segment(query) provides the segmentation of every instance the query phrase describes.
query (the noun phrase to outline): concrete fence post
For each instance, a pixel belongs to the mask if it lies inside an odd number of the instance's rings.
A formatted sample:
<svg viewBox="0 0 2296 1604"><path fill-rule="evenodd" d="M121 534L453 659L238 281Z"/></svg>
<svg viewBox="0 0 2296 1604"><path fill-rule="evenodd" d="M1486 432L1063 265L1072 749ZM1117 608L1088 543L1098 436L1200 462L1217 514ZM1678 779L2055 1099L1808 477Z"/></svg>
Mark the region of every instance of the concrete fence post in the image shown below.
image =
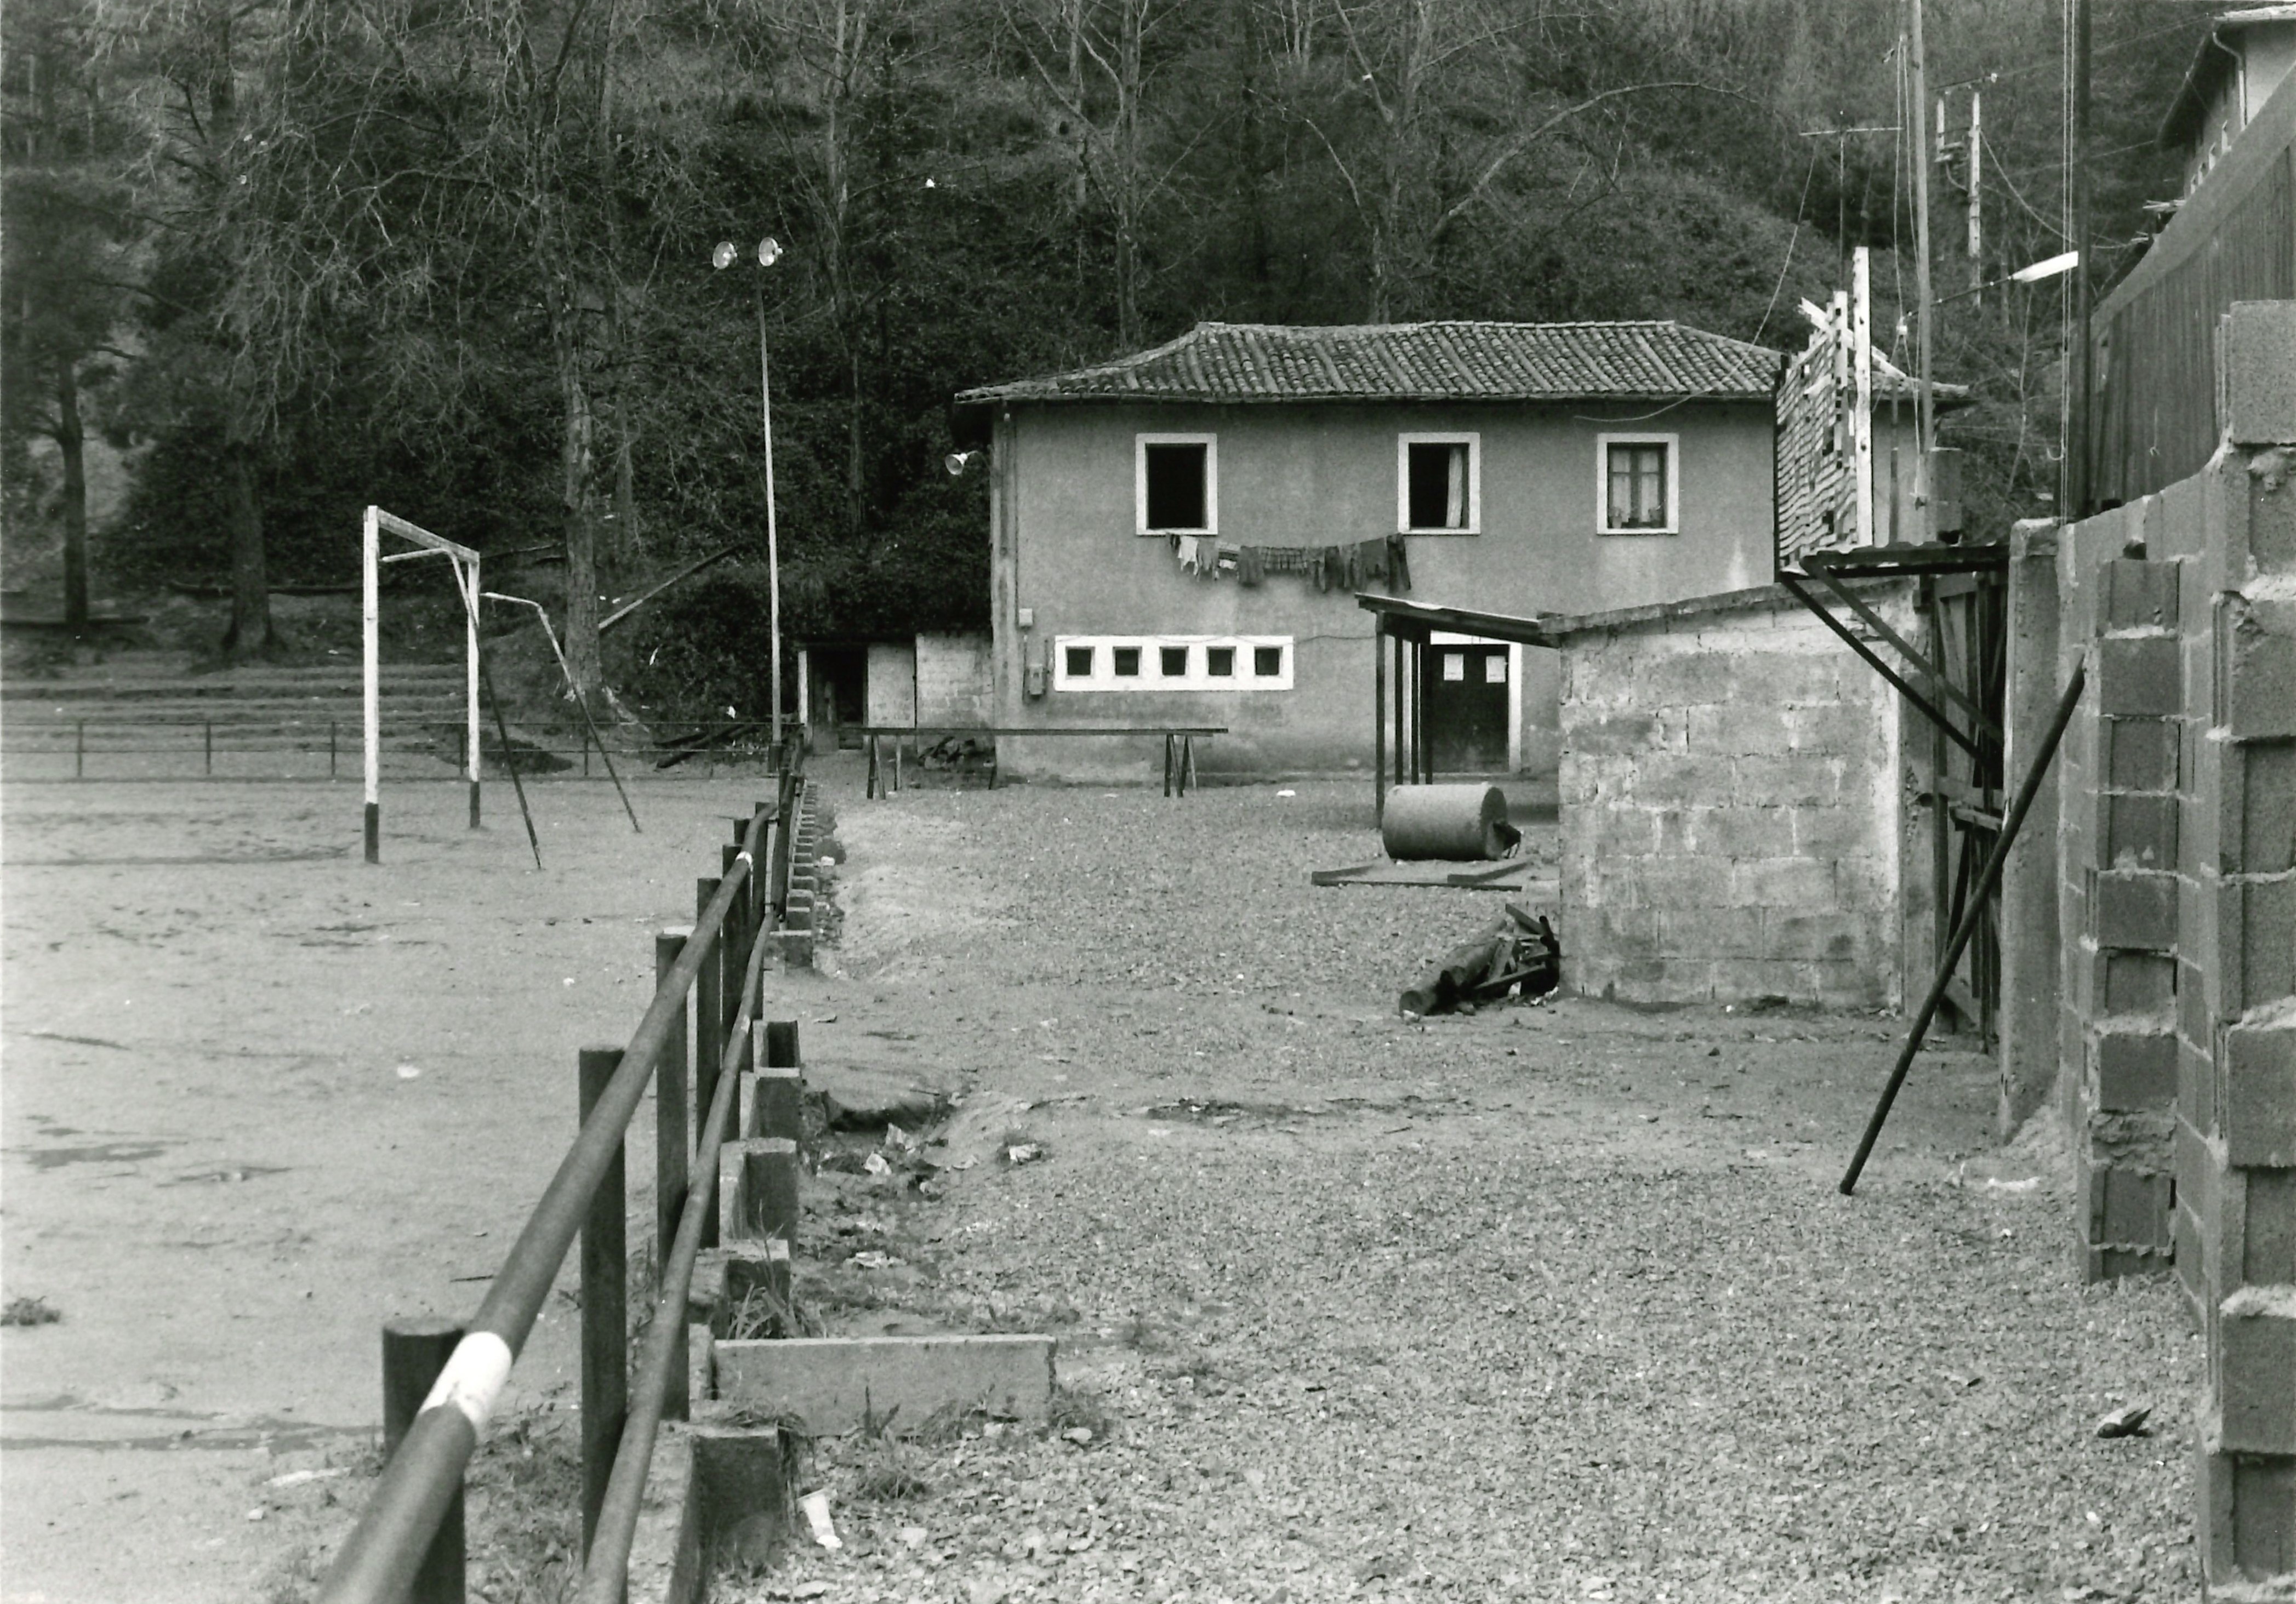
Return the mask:
<svg viewBox="0 0 2296 1604"><path fill-rule="evenodd" d="M2061 953L2057 882L2058 777L2053 767L2034 798L2034 816L2044 827L2027 831L2013 844L2005 865L2001 892L1998 1134L2005 1140L2047 1100L2058 1071ZM2007 678L2005 773L2022 773L2051 719L2059 679L2058 535L2054 520L2021 520L2013 531L2007 576Z"/></svg>

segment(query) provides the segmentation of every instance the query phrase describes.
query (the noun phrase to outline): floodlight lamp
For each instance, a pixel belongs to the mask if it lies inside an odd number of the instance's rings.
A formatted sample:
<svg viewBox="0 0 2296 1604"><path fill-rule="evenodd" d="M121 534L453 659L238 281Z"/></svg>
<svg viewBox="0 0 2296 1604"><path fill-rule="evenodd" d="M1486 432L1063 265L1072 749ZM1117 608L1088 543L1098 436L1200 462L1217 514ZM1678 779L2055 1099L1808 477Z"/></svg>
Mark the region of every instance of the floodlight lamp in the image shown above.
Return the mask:
<svg viewBox="0 0 2296 1604"><path fill-rule="evenodd" d="M759 266L768 267L775 264L783 253L783 249L776 239L770 235L760 240L757 249L757 256Z"/></svg>
<svg viewBox="0 0 2296 1604"><path fill-rule="evenodd" d="M721 241L714 248L711 257L713 268L721 270L732 265L737 256L737 250L731 241Z"/></svg>
<svg viewBox="0 0 2296 1604"><path fill-rule="evenodd" d="M2080 253L2075 250L2034 264L2013 273L2010 276L2015 282L2030 283L2058 276L2079 265Z"/></svg>
<svg viewBox="0 0 2296 1604"><path fill-rule="evenodd" d="M957 477L963 474L972 459L980 454L976 451L949 453L944 460L946 469L952 477Z"/></svg>

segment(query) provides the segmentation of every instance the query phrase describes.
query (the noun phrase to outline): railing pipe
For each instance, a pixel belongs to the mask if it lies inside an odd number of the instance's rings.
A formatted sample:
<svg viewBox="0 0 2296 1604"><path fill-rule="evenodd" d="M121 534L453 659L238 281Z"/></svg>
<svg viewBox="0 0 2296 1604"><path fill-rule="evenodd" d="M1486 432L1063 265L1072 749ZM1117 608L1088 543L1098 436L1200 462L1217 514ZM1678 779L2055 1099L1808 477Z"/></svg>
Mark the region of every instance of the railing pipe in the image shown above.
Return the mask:
<svg viewBox="0 0 2296 1604"><path fill-rule="evenodd" d="M589 1199L622 1150L626 1132L682 1006L715 945L714 937L753 862L746 851L697 921L697 929L630 1039L620 1068L602 1093L470 1323L468 1331L385 1470L365 1515L347 1540L316 1596L317 1604L388 1604L404 1595L455 1491L507 1377L587 1212Z"/></svg>
<svg viewBox="0 0 2296 1604"><path fill-rule="evenodd" d="M718 1207L713 1186L705 1181L690 1188L671 1253L663 1264L653 1315L644 1338L627 1418L591 1536L577 1604L623 1604L628 1564L665 1402L686 1361L685 1309L705 1220L714 1217ZM740 1083L734 1060L750 1035L751 1008L744 1002L727 1043L717 1092L698 1131L692 1174L715 1177L721 1147L734 1114ZM767 943L760 930L743 967L742 996L752 996Z"/></svg>

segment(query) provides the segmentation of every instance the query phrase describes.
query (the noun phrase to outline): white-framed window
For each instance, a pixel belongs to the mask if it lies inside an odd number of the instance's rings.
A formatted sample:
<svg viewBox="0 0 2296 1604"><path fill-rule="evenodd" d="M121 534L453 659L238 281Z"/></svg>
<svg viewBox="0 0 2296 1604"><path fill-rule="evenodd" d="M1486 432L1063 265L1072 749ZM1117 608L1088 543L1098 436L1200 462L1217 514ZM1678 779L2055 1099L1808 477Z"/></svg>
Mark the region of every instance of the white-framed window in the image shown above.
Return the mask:
<svg viewBox="0 0 2296 1604"><path fill-rule="evenodd" d="M1611 535L1669 535L1679 533L1679 435L1603 433L1597 436L1596 469L1596 527L1601 533Z"/></svg>
<svg viewBox="0 0 2296 1604"><path fill-rule="evenodd" d="M1054 641L1054 689L1063 692L1178 691L1292 691L1294 687L1294 639L1291 636L1255 635L1061 636Z"/></svg>
<svg viewBox="0 0 2296 1604"><path fill-rule="evenodd" d="M1217 435L1207 433L1143 433L1136 436L1136 499L1137 532L1143 535L1218 533Z"/></svg>
<svg viewBox="0 0 2296 1604"><path fill-rule="evenodd" d="M1398 436L1398 531L1401 533L1477 535L1480 531L1480 435L1468 433L1402 433Z"/></svg>

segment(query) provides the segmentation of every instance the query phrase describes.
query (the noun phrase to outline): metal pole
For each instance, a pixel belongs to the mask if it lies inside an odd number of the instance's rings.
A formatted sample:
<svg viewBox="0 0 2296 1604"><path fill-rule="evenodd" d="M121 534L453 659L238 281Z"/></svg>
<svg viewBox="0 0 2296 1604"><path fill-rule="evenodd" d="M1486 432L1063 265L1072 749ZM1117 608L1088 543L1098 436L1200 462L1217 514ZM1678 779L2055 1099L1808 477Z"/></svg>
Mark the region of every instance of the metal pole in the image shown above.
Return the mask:
<svg viewBox="0 0 2296 1604"><path fill-rule="evenodd" d="M688 1014L683 992L677 995L677 1011L655 1067L657 1114L656 1150L656 1261L658 1275L667 1273L689 1185L688 1054ZM667 985L686 942L693 933L691 926L668 928L656 934L654 946L657 989ZM689 1405L686 1371L682 1364L673 1371L670 1384L673 1395L663 1404L667 1419L686 1419Z"/></svg>
<svg viewBox="0 0 2296 1604"><path fill-rule="evenodd" d="M581 1321L580 1369L583 1482L582 1524L584 1553L589 1550L627 1412L627 1338L625 1166L621 1146L616 1145L603 1180L592 1193L581 1232L580 1265ZM585 1125L619 1067L624 1053L618 1048L586 1048L578 1052L579 1113Z"/></svg>
<svg viewBox="0 0 2296 1604"><path fill-rule="evenodd" d="M759 335L761 389L767 521L772 740L776 749L781 744L783 728L782 647L777 531L770 400L770 372L762 276L754 281Z"/></svg>
<svg viewBox="0 0 2296 1604"><path fill-rule="evenodd" d="M365 511L362 536L364 786L363 832L365 863L379 864L379 509L371 504Z"/></svg>
<svg viewBox="0 0 2296 1604"><path fill-rule="evenodd" d="M387 1321L382 1329L383 1404L383 1451L386 1461L395 1454L439 1373L465 1333L458 1323L439 1318L416 1317ZM465 1537L462 1489L459 1478L441 1524L422 1559L406 1596L406 1604L463 1604L465 1594Z"/></svg>
<svg viewBox="0 0 2296 1604"><path fill-rule="evenodd" d="M458 582L465 581L467 707L464 733L466 781L468 788L468 829L481 829L481 776L479 758L481 747L480 721L480 671L477 598L481 594L480 561L475 555L470 559L467 575L461 574L457 559Z"/></svg>
<svg viewBox="0 0 2296 1604"><path fill-rule="evenodd" d="M1923 0L1908 0L1910 20L1910 92L1908 117L1915 184L1918 347L1916 501L1922 511L1916 525L1916 538L1925 542L1934 535L1934 495L1932 453L1935 448L1935 421L1932 387L1935 305L1932 294L1929 184L1931 151L1921 131L1929 116L1923 29Z"/></svg>
<svg viewBox="0 0 2296 1604"><path fill-rule="evenodd" d="M1997 884L2009 851L2021 829L2078 704L2085 686L2086 661L2078 659L2046 736L2020 787L1933 980L1838 1190L1845 1196L1852 1193L1961 958L1984 913L1985 904Z"/></svg>
<svg viewBox="0 0 2296 1604"><path fill-rule="evenodd" d="M1382 822L1387 783L1386 769L1387 751L1387 663L1389 638L1382 618L1374 621L1374 774L1375 794L1374 825L1379 826Z"/></svg>

